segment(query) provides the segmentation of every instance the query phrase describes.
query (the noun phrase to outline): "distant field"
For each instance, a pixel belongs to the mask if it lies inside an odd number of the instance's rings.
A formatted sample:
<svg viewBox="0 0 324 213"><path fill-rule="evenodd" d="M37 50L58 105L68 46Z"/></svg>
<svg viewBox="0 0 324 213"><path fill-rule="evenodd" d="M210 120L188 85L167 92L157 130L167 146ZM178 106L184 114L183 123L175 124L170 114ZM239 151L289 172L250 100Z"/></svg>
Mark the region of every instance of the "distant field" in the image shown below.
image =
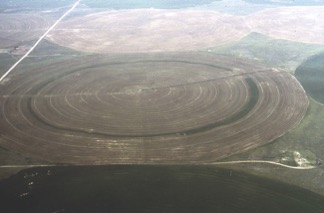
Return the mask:
<svg viewBox="0 0 324 213"><path fill-rule="evenodd" d="M94 8L104 8L125 9L146 8L151 8L172 9L176 9L189 7L206 4L216 1L221 1L219 0L185 0L187 1L179 0L122 0L124 1L116 0L107 1L105 0L85 0L81 3L83 3L88 6Z"/></svg>
<svg viewBox="0 0 324 213"><path fill-rule="evenodd" d="M257 33L251 33L239 41L228 44L217 46L213 48L208 48L208 51L226 55L233 56L255 60L261 63L274 67L282 68L292 72L305 60L309 57L318 53L324 50L324 45L310 44L303 43L280 39L277 39Z"/></svg>
<svg viewBox="0 0 324 213"><path fill-rule="evenodd" d="M189 7L205 4L213 2L218 0L188 0L184 1L180 0L122 0L124 1L116 0L112 0L108 1L104 0L82 0L81 4L84 4L89 7L94 8L126 9L143 8L154 8L173 9ZM20 9L18 8L25 9L49 9L68 6L76 2L76 0L61 0L57 1L49 0L14 0L8 1L10 0L0 1L0 9L3 8L11 9L9 8Z"/></svg>
<svg viewBox="0 0 324 213"><path fill-rule="evenodd" d="M319 6L323 5L324 2L320 0L244 0L244 1L255 4L266 4L273 5L290 6Z"/></svg>
<svg viewBox="0 0 324 213"><path fill-rule="evenodd" d="M54 8L63 7L74 3L72 2L77 2L74 0L60 0L56 1L50 0L4 0L0 2L0 9L16 9L14 10L21 9L43 9Z"/></svg>
<svg viewBox="0 0 324 213"><path fill-rule="evenodd" d="M311 57L299 66L296 70L296 76L310 96L314 98L316 100L324 104L324 52L320 53Z"/></svg>
<svg viewBox="0 0 324 213"><path fill-rule="evenodd" d="M324 44L324 24L320 20L324 20L324 7L281 7L273 9L267 9L244 16L237 16L205 9L205 10L184 9L172 10L151 9L117 10L92 13L84 16L70 19L63 22L46 37L48 39L63 46L86 52L105 53L136 52L190 51L195 50L200 50L226 44L237 41L252 32L260 33L278 39L284 39L292 41L314 44Z"/></svg>
<svg viewBox="0 0 324 213"><path fill-rule="evenodd" d="M21 65L16 68L14 72L24 71L24 67L36 63L40 63L44 62L45 63L49 62L48 58L52 61L65 59L79 55L85 55L85 53L81 53L77 51L64 47L58 45L53 43L46 40L43 40L34 50L23 62ZM25 52L17 55L12 54L14 51L15 47L10 47L4 49L3 53L0 53L0 75L2 75L22 56ZM32 40L21 43L23 47L30 47L37 41Z"/></svg>
<svg viewBox="0 0 324 213"><path fill-rule="evenodd" d="M281 7L266 9L247 16L247 23L253 31L269 36L279 39L283 39L306 43L317 44L324 44L324 37L322 36L324 33L324 22L320 21L324 19L324 6L310 7L304 6L306 7Z"/></svg>
<svg viewBox="0 0 324 213"><path fill-rule="evenodd" d="M25 42L30 42L30 41L40 37L49 27L51 25L52 21L38 15L24 14L0 14L0 49L3 48L12 47L16 45L24 45Z"/></svg>
<svg viewBox="0 0 324 213"><path fill-rule="evenodd" d="M86 52L105 53L136 52L149 52L180 51L206 48L216 44L222 44L238 40L249 32L248 28L243 22L242 18L227 14L219 13L211 11L189 10L171 10L149 9L138 9L134 10L107 11L98 13L94 13L81 17L71 19L63 22L46 37L48 39L63 46Z"/></svg>

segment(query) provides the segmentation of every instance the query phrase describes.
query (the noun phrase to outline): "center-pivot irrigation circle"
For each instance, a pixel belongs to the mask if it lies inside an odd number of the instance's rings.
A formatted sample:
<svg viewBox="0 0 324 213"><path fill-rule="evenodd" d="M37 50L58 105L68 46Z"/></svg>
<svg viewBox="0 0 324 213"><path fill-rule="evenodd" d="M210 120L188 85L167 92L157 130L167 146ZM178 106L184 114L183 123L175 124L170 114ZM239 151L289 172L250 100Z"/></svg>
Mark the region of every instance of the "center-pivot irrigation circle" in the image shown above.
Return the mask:
<svg viewBox="0 0 324 213"><path fill-rule="evenodd" d="M166 54L162 54L107 56L85 56L81 59L60 62L39 66L16 75L8 84L2 85L1 96L3 107L1 114L1 138L0 142L3 147L54 162L81 164L176 162L180 163L213 161L274 140L294 126L301 120L308 106L308 102L304 91L295 78L288 74L225 57L199 53L178 53Z"/></svg>

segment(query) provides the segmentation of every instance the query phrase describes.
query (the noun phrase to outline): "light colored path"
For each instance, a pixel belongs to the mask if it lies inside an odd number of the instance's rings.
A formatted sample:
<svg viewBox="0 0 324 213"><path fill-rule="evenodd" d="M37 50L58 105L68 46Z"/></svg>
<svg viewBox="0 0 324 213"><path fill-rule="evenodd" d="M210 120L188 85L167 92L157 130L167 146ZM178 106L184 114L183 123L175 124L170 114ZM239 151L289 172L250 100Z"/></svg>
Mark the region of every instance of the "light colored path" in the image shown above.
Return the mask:
<svg viewBox="0 0 324 213"><path fill-rule="evenodd" d="M323 107L324 107L324 104L320 102L309 96L307 97L313 100L311 101L313 101L317 104Z"/></svg>
<svg viewBox="0 0 324 213"><path fill-rule="evenodd" d="M253 160L246 160L244 161L236 161L220 162L206 163L202 163L202 165L219 165L238 164L253 164L251 163L258 164L256 163L269 164L279 166L291 169L304 170L312 169L317 168L313 166L301 167L296 167L283 164L271 161ZM40 167L49 167L58 166L57 165L50 165L4 165L0 166L0 168L21 168ZM59 165L62 166L69 166L67 165ZM82 166L80 165L78 164L78 166ZM89 166L88 164L87 166ZM95 164L94 166L96 166Z"/></svg>
<svg viewBox="0 0 324 213"><path fill-rule="evenodd" d="M204 165L218 165L235 164L250 164L255 163L270 164L279 166L292 169L297 169L302 170L313 169L317 167L311 166L303 167L299 167L291 166L275 162L271 161L253 160L247 160L245 161L237 161L219 162L207 163Z"/></svg>
<svg viewBox="0 0 324 213"><path fill-rule="evenodd" d="M57 166L55 165L4 165L0 166L0 168L24 168L39 167L48 167Z"/></svg>
<svg viewBox="0 0 324 213"><path fill-rule="evenodd" d="M0 78L0 83L10 72L26 58L38 45L47 35L50 31L56 27L58 23L62 21L62 19L63 19L78 5L81 0L79 0L67 11L51 26L38 40L25 55L18 60L4 75Z"/></svg>

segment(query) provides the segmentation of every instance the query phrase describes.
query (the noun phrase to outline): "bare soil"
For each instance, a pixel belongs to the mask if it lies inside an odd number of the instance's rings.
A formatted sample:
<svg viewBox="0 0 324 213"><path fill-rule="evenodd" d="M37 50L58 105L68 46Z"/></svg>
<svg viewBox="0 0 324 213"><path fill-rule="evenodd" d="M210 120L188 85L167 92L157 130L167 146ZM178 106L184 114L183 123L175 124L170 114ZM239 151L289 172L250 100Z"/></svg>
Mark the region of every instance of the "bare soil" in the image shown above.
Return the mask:
<svg viewBox="0 0 324 213"><path fill-rule="evenodd" d="M268 9L246 16L236 16L228 14L205 10L172 10L150 9L118 10L96 13L68 20L64 22L49 34L47 38L63 46L69 47L80 51L101 53L122 52L153 52L197 50L232 42L240 39L251 32L258 32L272 37L308 43L324 44L324 26L323 21L324 7L280 7L282 8Z"/></svg>
<svg viewBox="0 0 324 213"><path fill-rule="evenodd" d="M79 164L136 163L193 163L214 161L271 142L299 123L307 109L308 101L303 89L294 77L283 71L269 69L265 67L227 57L204 53L175 53L171 54L154 54L95 56L86 56L45 65L34 66L29 70L17 74L1 85L0 99L3 105L0 115L0 144L7 149L51 162Z"/></svg>

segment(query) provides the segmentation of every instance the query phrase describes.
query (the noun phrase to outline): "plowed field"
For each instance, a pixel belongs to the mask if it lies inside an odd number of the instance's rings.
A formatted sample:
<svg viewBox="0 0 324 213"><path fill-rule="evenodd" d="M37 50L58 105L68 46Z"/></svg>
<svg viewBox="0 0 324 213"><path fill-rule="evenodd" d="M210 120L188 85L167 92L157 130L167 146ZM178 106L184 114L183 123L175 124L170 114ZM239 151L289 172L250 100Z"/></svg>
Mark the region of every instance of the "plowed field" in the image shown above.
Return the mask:
<svg viewBox="0 0 324 213"><path fill-rule="evenodd" d="M154 54L102 56L85 56L77 59L36 66L14 76L0 86L0 100L2 104L0 115L0 146L31 156L55 162L79 164L135 163L180 163L209 162L223 158L272 141L286 132L300 122L308 106L308 101L303 89L295 78L288 73L270 69L232 58L204 53L174 53L170 54Z"/></svg>

